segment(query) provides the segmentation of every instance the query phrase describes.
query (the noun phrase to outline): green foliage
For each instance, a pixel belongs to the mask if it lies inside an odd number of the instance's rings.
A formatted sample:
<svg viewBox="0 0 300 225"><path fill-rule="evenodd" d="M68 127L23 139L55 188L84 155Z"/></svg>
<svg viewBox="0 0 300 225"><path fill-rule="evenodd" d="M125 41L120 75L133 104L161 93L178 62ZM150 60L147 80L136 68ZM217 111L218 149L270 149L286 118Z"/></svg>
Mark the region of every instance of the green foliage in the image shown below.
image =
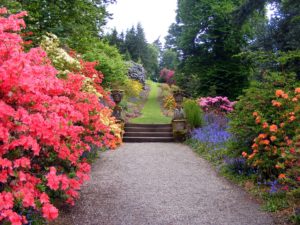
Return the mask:
<svg viewBox="0 0 300 225"><path fill-rule="evenodd" d="M199 127L203 124L202 118L203 114L196 100L188 99L186 99L183 103L183 107L187 121L191 128L193 129Z"/></svg>
<svg viewBox="0 0 300 225"><path fill-rule="evenodd" d="M262 196L264 201L265 201L262 208L263 208L263 210L270 212L275 212L289 207L288 201L287 200L286 193L282 192L278 192L280 193L263 193Z"/></svg>
<svg viewBox="0 0 300 225"><path fill-rule="evenodd" d="M175 70L175 67L176 69L178 63L177 54L174 50L168 49L167 49L162 53L162 57L160 65L161 68L166 68L171 70Z"/></svg>
<svg viewBox="0 0 300 225"><path fill-rule="evenodd" d="M128 69L121 55L118 51L116 47L111 46L107 43L98 40L90 41L95 44L91 45L89 51L83 55L83 58L88 61L97 61L100 63L95 68L100 71L104 74L104 78L103 85L107 87L111 85L118 85L123 86L127 78L127 71Z"/></svg>
<svg viewBox="0 0 300 225"><path fill-rule="evenodd" d="M274 94L276 89L288 89L292 90L297 85L296 83L294 74L270 73L265 73L260 81L253 81L248 89L246 89L243 96L240 96L238 101L235 105L235 110L229 115L230 119L229 128L230 126L230 132L235 136L235 142L231 142L228 147L233 156L240 156L243 151L248 152L251 150L251 146L255 137L260 133L260 129L255 123L255 119L253 119L253 112L261 112L267 119L268 117L271 121L277 109L271 106L271 102L274 98Z"/></svg>
<svg viewBox="0 0 300 225"><path fill-rule="evenodd" d="M200 142L195 139L188 139L185 143L189 145L194 151L200 155L205 159L213 163L213 165L218 166L223 164L224 163L224 159L227 154L227 150L225 148L221 149L219 149L216 151L213 150L213 145L209 143Z"/></svg>
<svg viewBox="0 0 300 225"><path fill-rule="evenodd" d="M242 89L248 85L248 81L249 67L241 62L241 60L233 57L236 54L240 53L242 48L246 45L246 37L244 29L236 29L231 22L231 14L237 7L240 1L215 1L205 1L183 0L178 2L177 23L172 25L169 32L168 41L173 48L175 47L180 54L181 61L176 72L176 78L177 84L189 94L195 97L200 95L207 96L211 91L211 87L214 86L216 95L227 96L232 100L241 94Z"/></svg>
<svg viewBox="0 0 300 225"><path fill-rule="evenodd" d="M144 63L145 67L146 70L149 78L154 79L157 77L158 77L159 71L159 65L158 61L159 53L159 49L153 44L147 44L147 56Z"/></svg>
<svg viewBox="0 0 300 225"><path fill-rule="evenodd" d="M106 9L107 4L115 1L113 0L71 0L73 1L61 0L54 1L24 0L20 1L16 0L10 0L8 7L13 11L26 10L29 14L29 16L25 18L28 30L33 31L33 39L37 44L39 38L47 32L56 34L61 39L63 43L67 43L71 47L79 51L80 51L82 45L88 43L87 39L98 37L101 28L105 23L105 19L109 15Z"/></svg>

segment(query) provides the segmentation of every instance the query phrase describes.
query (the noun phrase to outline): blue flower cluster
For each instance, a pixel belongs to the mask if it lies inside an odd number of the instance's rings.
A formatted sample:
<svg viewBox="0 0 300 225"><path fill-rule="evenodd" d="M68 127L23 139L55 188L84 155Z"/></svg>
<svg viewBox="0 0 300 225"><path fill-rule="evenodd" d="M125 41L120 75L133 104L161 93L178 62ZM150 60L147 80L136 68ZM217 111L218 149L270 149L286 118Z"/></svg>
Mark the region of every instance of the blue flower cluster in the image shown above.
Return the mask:
<svg viewBox="0 0 300 225"><path fill-rule="evenodd" d="M219 115L212 113L206 113L204 116L204 121L205 125L203 127L196 129L192 132L192 138L204 143L211 144L219 148L220 147L225 147L225 143L230 139L232 135L227 131L228 123L228 119L223 115Z"/></svg>

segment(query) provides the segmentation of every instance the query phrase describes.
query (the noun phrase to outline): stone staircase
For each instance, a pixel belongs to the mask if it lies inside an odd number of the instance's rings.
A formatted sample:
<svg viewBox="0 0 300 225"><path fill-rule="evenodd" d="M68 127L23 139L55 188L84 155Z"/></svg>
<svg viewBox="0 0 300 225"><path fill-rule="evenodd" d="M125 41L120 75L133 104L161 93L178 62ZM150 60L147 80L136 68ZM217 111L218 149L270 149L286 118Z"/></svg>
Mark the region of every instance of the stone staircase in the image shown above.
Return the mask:
<svg viewBox="0 0 300 225"><path fill-rule="evenodd" d="M123 139L124 142L174 142L174 140L172 130L172 125L170 124L136 124L128 123L126 124L125 125L125 133Z"/></svg>

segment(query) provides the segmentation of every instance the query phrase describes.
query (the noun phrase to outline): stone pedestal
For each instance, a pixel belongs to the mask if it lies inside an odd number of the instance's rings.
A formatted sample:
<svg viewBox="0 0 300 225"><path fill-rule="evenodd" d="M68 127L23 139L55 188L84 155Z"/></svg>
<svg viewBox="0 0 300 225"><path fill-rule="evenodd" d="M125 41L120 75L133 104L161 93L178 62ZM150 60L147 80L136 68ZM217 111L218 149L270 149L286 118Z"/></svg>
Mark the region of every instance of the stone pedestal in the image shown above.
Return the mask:
<svg viewBox="0 0 300 225"><path fill-rule="evenodd" d="M173 134L175 141L183 142L186 138L187 132L187 123L185 118L185 114L182 106L183 98L183 93L180 91L174 91L173 94L176 104L176 106L174 110L174 115L172 120L172 124Z"/></svg>

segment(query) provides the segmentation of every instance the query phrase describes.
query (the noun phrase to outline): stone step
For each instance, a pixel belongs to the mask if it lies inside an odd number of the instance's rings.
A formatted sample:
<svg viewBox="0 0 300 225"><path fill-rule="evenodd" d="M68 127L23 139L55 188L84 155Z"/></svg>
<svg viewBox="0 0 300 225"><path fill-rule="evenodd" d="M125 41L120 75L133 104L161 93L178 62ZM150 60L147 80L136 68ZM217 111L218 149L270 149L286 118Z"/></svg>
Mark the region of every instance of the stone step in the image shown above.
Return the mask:
<svg viewBox="0 0 300 225"><path fill-rule="evenodd" d="M125 142L139 142L137 143L144 142L174 142L174 139L169 137L124 137L123 140Z"/></svg>
<svg viewBox="0 0 300 225"><path fill-rule="evenodd" d="M125 127L128 128L170 128L173 126L170 124L138 124L130 123L126 123Z"/></svg>
<svg viewBox="0 0 300 225"><path fill-rule="evenodd" d="M129 127L125 126L125 133L128 132L172 132L172 127Z"/></svg>
<svg viewBox="0 0 300 225"><path fill-rule="evenodd" d="M124 137L168 137L172 138L173 137L173 133L171 132L125 132Z"/></svg>

